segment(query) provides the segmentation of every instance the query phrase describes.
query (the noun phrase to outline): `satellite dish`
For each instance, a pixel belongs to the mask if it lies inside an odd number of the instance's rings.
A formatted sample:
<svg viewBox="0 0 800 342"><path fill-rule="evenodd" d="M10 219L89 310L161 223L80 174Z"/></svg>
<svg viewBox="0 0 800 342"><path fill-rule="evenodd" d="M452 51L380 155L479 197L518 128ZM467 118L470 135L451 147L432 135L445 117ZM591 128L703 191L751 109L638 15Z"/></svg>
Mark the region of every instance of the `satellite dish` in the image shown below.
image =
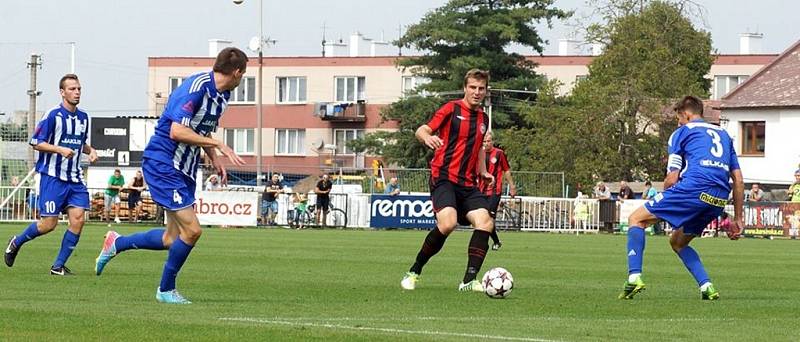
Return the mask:
<svg viewBox="0 0 800 342"><path fill-rule="evenodd" d="M323 139L321 138L315 138L311 143L311 147L315 149L316 150L320 150L324 148L325 144Z"/></svg>
<svg viewBox="0 0 800 342"><path fill-rule="evenodd" d="M254 52L258 52L259 51L261 46L259 37L254 36L254 37L251 38L248 44L249 51L250 50Z"/></svg>

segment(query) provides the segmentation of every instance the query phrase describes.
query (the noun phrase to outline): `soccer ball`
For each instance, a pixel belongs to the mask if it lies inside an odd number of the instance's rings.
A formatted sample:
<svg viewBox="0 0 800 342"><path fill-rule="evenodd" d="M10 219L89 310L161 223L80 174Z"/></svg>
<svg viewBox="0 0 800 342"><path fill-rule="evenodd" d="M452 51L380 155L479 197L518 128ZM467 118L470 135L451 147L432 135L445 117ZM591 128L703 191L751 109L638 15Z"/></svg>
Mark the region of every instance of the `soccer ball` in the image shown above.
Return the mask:
<svg viewBox="0 0 800 342"><path fill-rule="evenodd" d="M513 288L513 278L510 272L505 269L500 267L496 267L491 269L485 273L482 279L485 294L491 298L499 299L507 297L511 292Z"/></svg>

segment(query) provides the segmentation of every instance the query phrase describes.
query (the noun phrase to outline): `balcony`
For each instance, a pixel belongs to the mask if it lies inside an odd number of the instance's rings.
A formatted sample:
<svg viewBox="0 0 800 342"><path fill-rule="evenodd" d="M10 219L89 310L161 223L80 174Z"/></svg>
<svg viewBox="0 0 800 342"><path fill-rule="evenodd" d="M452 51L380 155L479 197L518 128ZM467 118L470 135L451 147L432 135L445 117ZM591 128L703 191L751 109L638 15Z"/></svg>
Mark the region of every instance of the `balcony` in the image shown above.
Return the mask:
<svg viewBox="0 0 800 342"><path fill-rule="evenodd" d="M314 115L319 116L322 120L332 122L353 122L357 123L366 121L366 102L360 99L357 103L316 103L314 107Z"/></svg>

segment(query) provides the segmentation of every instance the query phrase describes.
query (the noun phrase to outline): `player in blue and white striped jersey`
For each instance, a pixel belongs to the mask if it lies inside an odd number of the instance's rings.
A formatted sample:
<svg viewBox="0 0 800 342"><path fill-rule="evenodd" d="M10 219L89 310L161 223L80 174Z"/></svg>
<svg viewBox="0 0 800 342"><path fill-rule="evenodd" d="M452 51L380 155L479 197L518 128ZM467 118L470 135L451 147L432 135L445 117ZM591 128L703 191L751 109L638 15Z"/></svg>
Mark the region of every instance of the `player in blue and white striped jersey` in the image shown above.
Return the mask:
<svg viewBox="0 0 800 342"><path fill-rule="evenodd" d="M97 158L96 152L87 142L89 121L86 113L77 108L81 94L81 87L77 75L67 74L61 78L59 85L63 103L45 114L37 125L29 144L40 153L35 168L41 176L38 205L41 218L36 222L31 223L22 233L10 239L4 254L4 260L8 267L13 266L16 256L23 244L39 236L51 232L57 225L59 215L66 210L69 218L69 227L63 237L60 251L50 271L51 275L70 275L71 271L65 265L68 259L78 242L84 223L84 211L89 208L89 194L84 182L81 166L81 152L89 155L89 161L94 162Z"/></svg>
<svg viewBox="0 0 800 342"><path fill-rule="evenodd" d="M178 293L175 282L178 273L202 232L193 207L195 201L196 173L202 149L220 174L224 183L227 177L225 168L217 154L217 149L234 165L241 165L245 162L222 142L211 138L210 134L215 131L230 97L230 91L238 86L245 71L248 58L240 49L226 48L218 54L212 71L190 76L171 94L164 112L143 154L143 173L154 201L166 209L167 228L158 228L128 236L121 236L112 230L108 232L102 249L96 261L96 274L100 275L111 258L123 251L131 249L169 250L160 285L156 293L156 299L161 303L184 304L191 303Z"/></svg>

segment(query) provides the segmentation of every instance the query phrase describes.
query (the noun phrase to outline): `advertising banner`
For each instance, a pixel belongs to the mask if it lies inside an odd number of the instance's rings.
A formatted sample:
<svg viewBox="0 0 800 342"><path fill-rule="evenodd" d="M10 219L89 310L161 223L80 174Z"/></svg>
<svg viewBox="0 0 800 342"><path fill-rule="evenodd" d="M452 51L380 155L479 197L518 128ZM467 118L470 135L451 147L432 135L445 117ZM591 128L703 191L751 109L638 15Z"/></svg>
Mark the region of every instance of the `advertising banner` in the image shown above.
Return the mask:
<svg viewBox="0 0 800 342"><path fill-rule="evenodd" d="M227 191L201 191L197 193L197 199L195 203L194 209L201 225L212 225L217 226L221 225L234 226L257 226L258 214L259 193L251 192Z"/></svg>
<svg viewBox="0 0 800 342"><path fill-rule="evenodd" d="M743 234L749 236L774 236L797 237L800 226L800 203L782 202L769 202L757 203L749 202L744 207L744 214L745 228Z"/></svg>
<svg viewBox="0 0 800 342"><path fill-rule="evenodd" d="M436 226L435 215L432 203L429 196L399 195L395 196L385 195L372 195L370 209L370 226L374 228L417 228L432 229Z"/></svg>

